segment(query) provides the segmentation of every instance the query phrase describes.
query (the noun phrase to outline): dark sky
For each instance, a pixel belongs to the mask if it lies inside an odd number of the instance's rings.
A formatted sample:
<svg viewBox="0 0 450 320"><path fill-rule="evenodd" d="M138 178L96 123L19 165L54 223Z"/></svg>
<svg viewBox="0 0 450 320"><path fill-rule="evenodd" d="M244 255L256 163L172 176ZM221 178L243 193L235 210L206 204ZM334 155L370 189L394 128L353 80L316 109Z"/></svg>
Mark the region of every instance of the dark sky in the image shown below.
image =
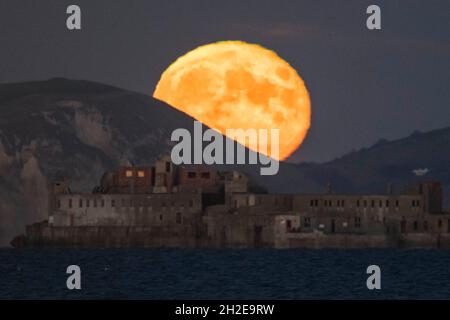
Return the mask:
<svg viewBox="0 0 450 320"><path fill-rule="evenodd" d="M104 1L64 0L0 0L0 83L63 77L98 81L145 93L150 96L163 70L179 56L200 45L221 40L241 40L260 44L275 51L295 68L304 80L312 98L312 127L303 146L292 158L297 161L325 161L376 142L380 138L394 139L408 135L415 130L425 131L450 125L450 1L373 0L369 1L231 0L177 0ZM79 4L82 10L82 30L74 32L66 29L66 7L70 4ZM366 29L366 7L371 4L378 4L382 10L382 31L370 31Z"/></svg>

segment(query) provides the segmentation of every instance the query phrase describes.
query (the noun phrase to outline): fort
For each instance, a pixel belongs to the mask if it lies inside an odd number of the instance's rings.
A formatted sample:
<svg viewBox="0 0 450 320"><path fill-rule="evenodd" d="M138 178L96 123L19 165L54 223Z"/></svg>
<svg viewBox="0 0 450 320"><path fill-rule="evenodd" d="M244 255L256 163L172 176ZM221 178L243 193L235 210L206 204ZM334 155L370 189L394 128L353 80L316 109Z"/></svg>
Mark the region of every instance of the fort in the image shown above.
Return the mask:
<svg viewBox="0 0 450 320"><path fill-rule="evenodd" d="M269 194L259 187L254 185L249 177L237 171L220 172L207 165L174 165L169 156L163 156L151 166L121 166L115 171L105 173L92 193L74 193L70 190L69 179L62 177L55 180L49 187L49 214L47 220L27 226L26 233L13 239L12 245L16 247L35 246L105 247L255 248L261 247L284 248L344 248L397 247L450 248L450 213L442 209L442 190L439 182L422 182L408 188L401 194L394 193L389 185L384 194L335 194L330 185L321 194Z"/></svg>

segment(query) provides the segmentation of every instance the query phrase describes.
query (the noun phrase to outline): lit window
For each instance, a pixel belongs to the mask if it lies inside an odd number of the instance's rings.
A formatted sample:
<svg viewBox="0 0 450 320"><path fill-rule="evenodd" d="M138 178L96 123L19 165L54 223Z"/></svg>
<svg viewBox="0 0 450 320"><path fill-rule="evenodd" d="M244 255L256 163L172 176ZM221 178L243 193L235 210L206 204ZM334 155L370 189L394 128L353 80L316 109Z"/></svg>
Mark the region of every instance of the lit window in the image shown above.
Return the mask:
<svg viewBox="0 0 450 320"><path fill-rule="evenodd" d="M138 172L138 176L139 178L143 178L145 176L145 172L141 170L139 171Z"/></svg>
<svg viewBox="0 0 450 320"><path fill-rule="evenodd" d="M133 175L133 171L131 170L126 170L126 174L125 172L126 176L127 177L132 177Z"/></svg>

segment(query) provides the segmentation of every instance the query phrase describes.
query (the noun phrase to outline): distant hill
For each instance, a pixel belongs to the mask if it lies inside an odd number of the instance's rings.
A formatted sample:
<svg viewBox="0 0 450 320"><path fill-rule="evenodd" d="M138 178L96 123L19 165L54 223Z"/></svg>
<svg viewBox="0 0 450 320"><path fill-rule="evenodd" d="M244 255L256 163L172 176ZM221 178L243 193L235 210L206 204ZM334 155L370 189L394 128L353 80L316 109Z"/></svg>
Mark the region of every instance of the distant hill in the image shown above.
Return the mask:
<svg viewBox="0 0 450 320"><path fill-rule="evenodd" d="M57 78L46 81L29 82L0 85L0 245L8 243L12 236L22 231L25 225L43 219L47 216L47 182L56 176L64 175L71 178L73 190L90 192L97 183L104 171L112 169L121 163L150 164L160 155L170 152L170 134L176 128L192 129L194 119L162 102L145 95L94 82ZM249 173L255 181L266 186L272 192L322 192L329 181L336 192L383 192L388 181L399 187L419 179L433 179L442 181L449 191L450 179L450 128L425 133L416 133L406 138L394 141L381 141L372 147L360 150L324 164L297 164L281 163L279 174L271 177L259 175L259 166L233 166L233 168ZM412 171L417 169L424 169L417 172L425 175L417 178Z"/></svg>
<svg viewBox="0 0 450 320"><path fill-rule="evenodd" d="M423 180L438 180L448 187L450 183L450 127L424 133L416 132L407 137L393 141L381 140L373 146L350 153L332 161L322 164L298 165L300 169L307 177L311 177L314 181L320 184L330 181L336 189L346 192L374 192L378 189L382 191L387 182L399 187L407 183L412 183Z"/></svg>

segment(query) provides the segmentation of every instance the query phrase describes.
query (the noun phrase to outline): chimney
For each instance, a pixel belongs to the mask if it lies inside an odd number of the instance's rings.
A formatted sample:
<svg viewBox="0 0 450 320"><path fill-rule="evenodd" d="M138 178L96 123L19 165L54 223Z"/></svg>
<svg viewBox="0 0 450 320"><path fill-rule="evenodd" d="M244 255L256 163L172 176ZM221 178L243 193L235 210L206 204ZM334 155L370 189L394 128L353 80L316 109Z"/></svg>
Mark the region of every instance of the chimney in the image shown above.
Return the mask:
<svg viewBox="0 0 450 320"><path fill-rule="evenodd" d="M386 194L388 195L392 195L393 193L393 188L392 183L387 183L386 186Z"/></svg>
<svg viewBox="0 0 450 320"><path fill-rule="evenodd" d="M328 182L326 186L326 194L332 194L332 187L330 182Z"/></svg>

